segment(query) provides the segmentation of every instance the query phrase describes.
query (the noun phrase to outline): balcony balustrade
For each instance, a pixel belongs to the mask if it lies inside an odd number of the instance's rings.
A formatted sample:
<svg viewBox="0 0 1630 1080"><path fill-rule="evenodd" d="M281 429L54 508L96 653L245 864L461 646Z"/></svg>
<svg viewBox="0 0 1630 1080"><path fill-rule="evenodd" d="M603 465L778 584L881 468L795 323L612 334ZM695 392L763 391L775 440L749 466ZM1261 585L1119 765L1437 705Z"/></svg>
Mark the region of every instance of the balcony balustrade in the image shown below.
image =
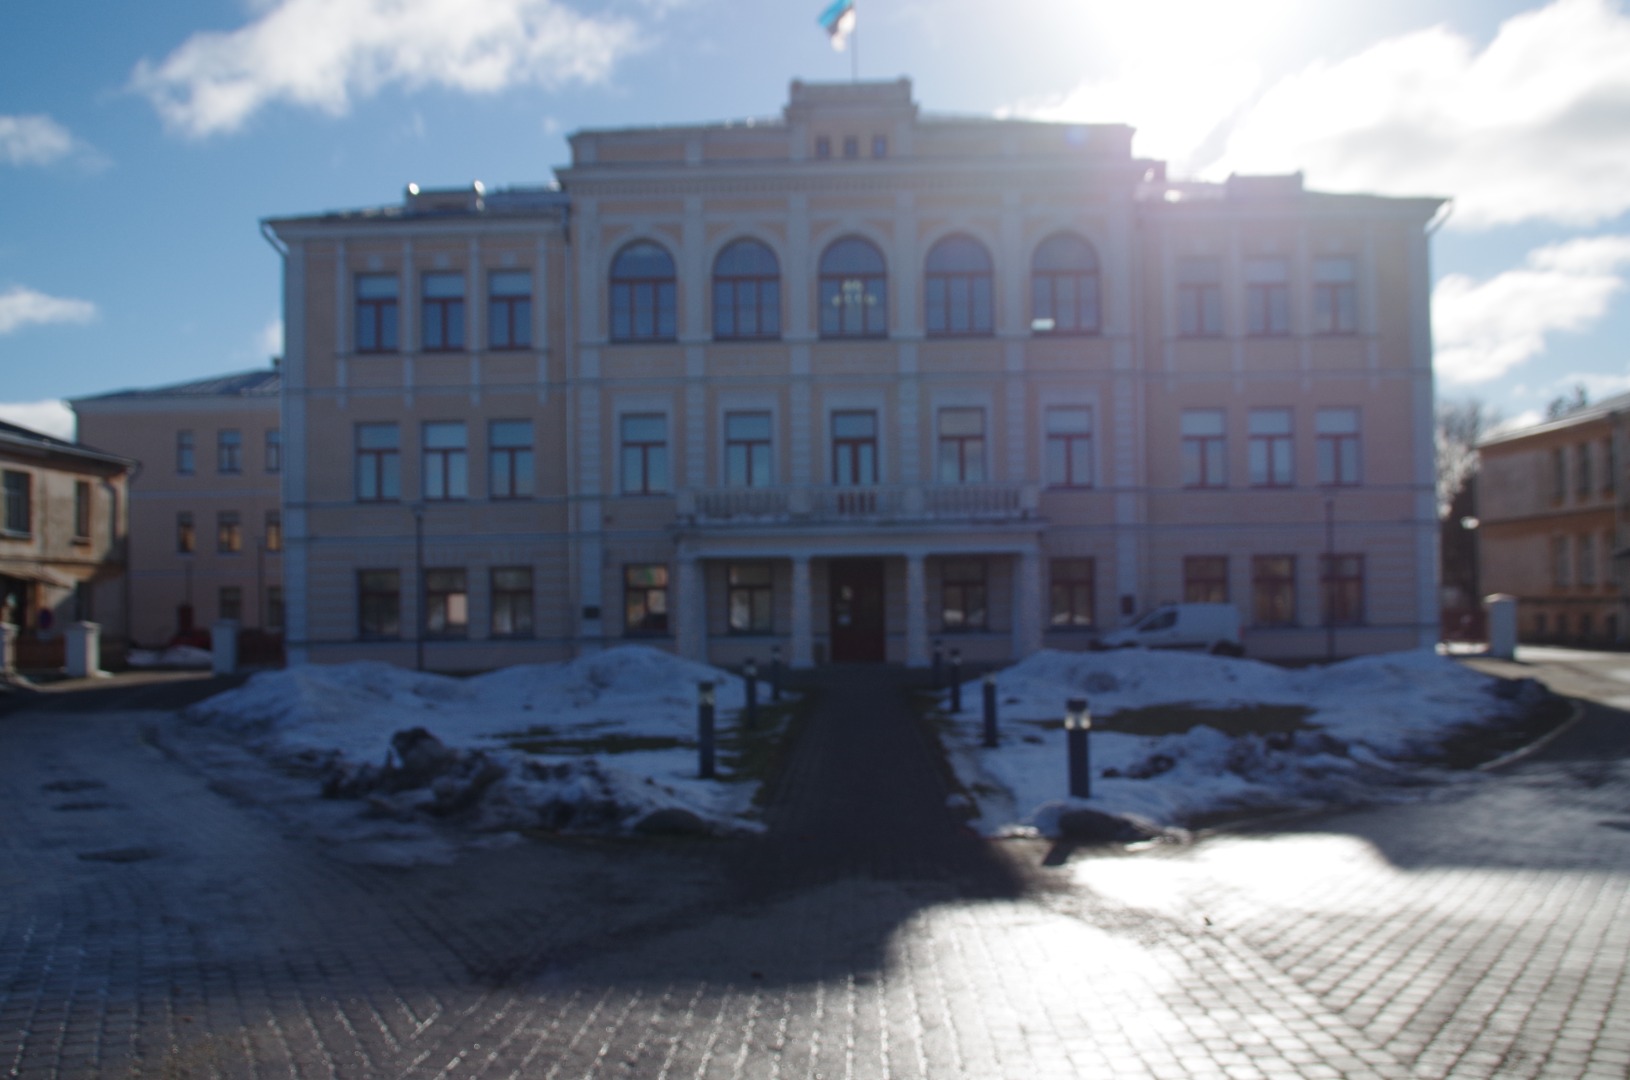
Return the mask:
<svg viewBox="0 0 1630 1080"><path fill-rule="evenodd" d="M713 527L748 526L768 524L804 524L808 525L961 522L1003 522L1024 520L1037 516L1037 489L1033 485L1013 484L832 486L687 489L676 493L679 518L687 524Z"/></svg>

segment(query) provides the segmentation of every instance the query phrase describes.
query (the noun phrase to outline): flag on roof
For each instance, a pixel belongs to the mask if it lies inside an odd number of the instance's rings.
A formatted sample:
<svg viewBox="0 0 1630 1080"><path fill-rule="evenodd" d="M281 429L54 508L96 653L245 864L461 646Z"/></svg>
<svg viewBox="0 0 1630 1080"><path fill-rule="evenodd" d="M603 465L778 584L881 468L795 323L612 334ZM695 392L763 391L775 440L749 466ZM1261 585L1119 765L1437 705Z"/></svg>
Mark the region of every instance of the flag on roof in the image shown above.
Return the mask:
<svg viewBox="0 0 1630 1080"><path fill-rule="evenodd" d="M833 49L841 51L845 49L849 37L855 29L856 19L856 0L835 0L818 16L818 23L828 32Z"/></svg>

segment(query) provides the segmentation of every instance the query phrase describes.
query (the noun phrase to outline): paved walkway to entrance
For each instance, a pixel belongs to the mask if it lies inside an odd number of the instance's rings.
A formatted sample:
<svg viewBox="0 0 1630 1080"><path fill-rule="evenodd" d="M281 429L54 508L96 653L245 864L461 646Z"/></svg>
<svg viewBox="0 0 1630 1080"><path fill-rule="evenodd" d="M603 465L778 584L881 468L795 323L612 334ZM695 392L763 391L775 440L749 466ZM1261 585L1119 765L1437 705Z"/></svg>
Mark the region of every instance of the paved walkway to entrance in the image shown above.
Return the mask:
<svg viewBox="0 0 1630 1080"><path fill-rule="evenodd" d="M855 665L825 669L803 682L816 704L771 789L767 836L744 851L736 870L747 895L761 898L848 878L938 883L974 897L1013 897L1023 891L1017 865L960 824L946 805L952 790L941 750L920 719L912 694L928 687L922 678L897 668Z"/></svg>

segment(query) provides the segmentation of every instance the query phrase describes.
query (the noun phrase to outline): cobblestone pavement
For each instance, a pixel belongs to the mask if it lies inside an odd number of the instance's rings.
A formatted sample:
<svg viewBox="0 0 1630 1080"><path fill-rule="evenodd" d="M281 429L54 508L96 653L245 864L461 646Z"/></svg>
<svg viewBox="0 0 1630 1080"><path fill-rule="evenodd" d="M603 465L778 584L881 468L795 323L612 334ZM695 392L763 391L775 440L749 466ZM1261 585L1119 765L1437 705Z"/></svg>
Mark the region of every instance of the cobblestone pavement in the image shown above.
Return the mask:
<svg viewBox="0 0 1630 1080"><path fill-rule="evenodd" d="M167 713L23 711L0 722L0 1076L666 1077L1466 1077L1630 1075L1630 714L1600 704L1535 758L1418 803L1294 820L1176 848L1044 863L1043 844L977 842L941 812L944 780L888 679L855 672L835 683L793 754L763 841L747 843L537 843L465 854L450 866L397 870L345 862L262 803L219 789L143 741L143 726L174 723ZM1630 667L1617 657L1574 663L1566 656L1515 667L1606 702L1630 693Z"/></svg>

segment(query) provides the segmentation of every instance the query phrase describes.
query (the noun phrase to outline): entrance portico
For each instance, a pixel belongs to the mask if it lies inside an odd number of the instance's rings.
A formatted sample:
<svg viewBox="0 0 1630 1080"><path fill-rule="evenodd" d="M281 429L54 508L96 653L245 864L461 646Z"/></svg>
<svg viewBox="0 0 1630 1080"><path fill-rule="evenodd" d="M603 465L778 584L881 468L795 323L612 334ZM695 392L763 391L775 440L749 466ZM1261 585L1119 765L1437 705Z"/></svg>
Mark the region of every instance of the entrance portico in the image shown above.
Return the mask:
<svg viewBox="0 0 1630 1080"><path fill-rule="evenodd" d="M1020 657L1040 648L1045 617L1042 596L1039 525L1012 525L952 534L822 536L803 533L680 537L674 609L676 646L682 656L700 661L725 662L785 642L792 667L810 667L822 662L896 662L919 668L930 664L930 634L953 634L992 659ZM766 563L774 564L773 622L755 632L731 625L730 567ZM948 564L990 567L989 582L954 586L954 604L941 571ZM948 612L961 621L951 625Z"/></svg>

